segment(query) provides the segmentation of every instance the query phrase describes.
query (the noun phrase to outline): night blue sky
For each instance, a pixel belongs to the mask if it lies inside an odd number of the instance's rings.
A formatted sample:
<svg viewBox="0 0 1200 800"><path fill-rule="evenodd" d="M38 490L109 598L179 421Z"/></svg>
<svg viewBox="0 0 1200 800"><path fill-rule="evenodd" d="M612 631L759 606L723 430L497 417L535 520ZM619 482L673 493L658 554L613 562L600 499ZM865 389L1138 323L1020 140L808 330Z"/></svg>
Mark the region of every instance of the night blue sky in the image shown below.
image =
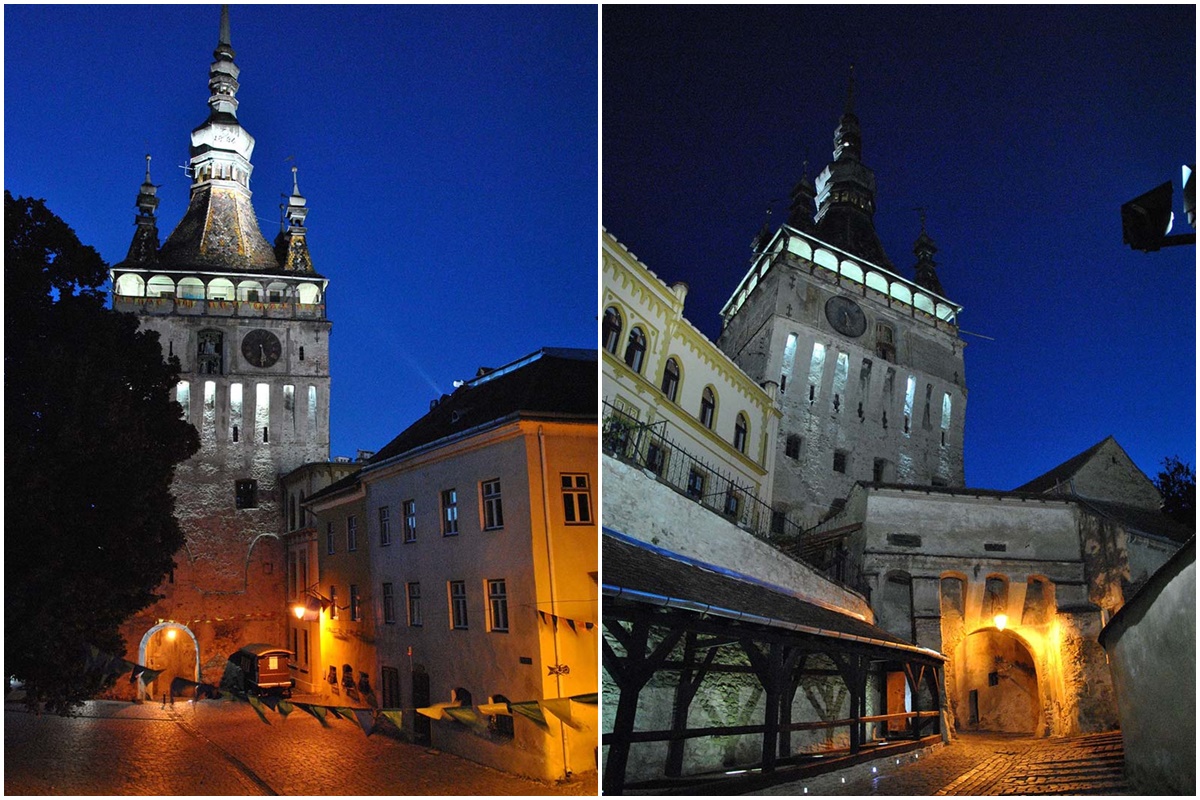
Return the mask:
<svg viewBox="0 0 1200 800"><path fill-rule="evenodd" d="M664 281L690 284L685 315L715 341L721 308L748 267L750 242L771 209L773 227L786 219L789 194L808 159L811 178L831 159L834 130L844 107L850 63L856 74L855 111L862 124L864 162L877 174L876 228L898 271L911 278L920 207L924 206L946 295L965 308L959 319L967 343L966 479L969 486L1010 490L1112 434L1151 478L1165 456L1176 454L1195 465L1196 249L1187 245L1145 255L1122 245L1120 204L1166 181L1175 183L1176 232L1192 232L1182 212L1180 165L1195 162L1195 7L994 7L635 7L603 7L602 222Z"/></svg>
<svg viewBox="0 0 1200 800"><path fill-rule="evenodd" d="M270 242L278 230L280 193L291 191L291 163L299 165L299 186L309 203L309 246L317 270L330 279L327 312L332 322L332 456L381 447L481 365L500 366L544 346L596 346L597 181L597 11L595 6L505 7L343 6L273 5L231 7L231 38L240 70L239 121L256 139L251 187L261 230ZM41 197L111 264L123 259L129 246L146 153L153 155L152 180L160 185L159 230L164 241L187 207L189 181L178 166L187 162L190 131L207 118L208 69L218 37L219 6L4 6L4 186L15 195Z"/></svg>

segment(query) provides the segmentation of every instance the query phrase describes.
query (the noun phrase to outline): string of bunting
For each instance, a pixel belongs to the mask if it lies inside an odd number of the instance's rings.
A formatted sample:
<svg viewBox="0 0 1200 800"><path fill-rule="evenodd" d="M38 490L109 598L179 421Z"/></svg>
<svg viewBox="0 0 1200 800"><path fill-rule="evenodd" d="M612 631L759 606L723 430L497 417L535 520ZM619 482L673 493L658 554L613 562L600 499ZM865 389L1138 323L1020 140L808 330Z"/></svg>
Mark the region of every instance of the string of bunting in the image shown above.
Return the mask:
<svg viewBox="0 0 1200 800"><path fill-rule="evenodd" d="M259 697L251 693L220 688L211 684L174 676L169 687L170 697L185 697L189 692L193 694L192 703L208 699L247 703L264 724L272 724L264 711L268 709L286 719L297 708L313 717L325 728L330 727L329 715L356 723L368 737L374 732L380 717L387 719L399 729L403 729L404 708L380 708L373 692L365 693L370 708L359 708L295 701L272 695ZM570 704L574 702L591 706L598 705L598 694L594 692L562 698L484 704L478 708L487 716L502 714L526 718L545 733L549 733L546 711L574 730L582 730L585 726L574 714ZM131 684L140 681L144 687L158 678L163 670L154 670L100 650L93 645L85 645L86 670L117 678L129 671ZM450 719L461 723L477 733L486 733L487 725L474 707L441 703L411 710L435 720Z"/></svg>
<svg viewBox="0 0 1200 800"><path fill-rule="evenodd" d="M557 630L559 621L565 622L573 632L577 632L577 626L582 625L587 631L591 631L595 627L595 623L588 621L580 621L565 617L541 610L536 611L544 624L552 624L555 630Z"/></svg>

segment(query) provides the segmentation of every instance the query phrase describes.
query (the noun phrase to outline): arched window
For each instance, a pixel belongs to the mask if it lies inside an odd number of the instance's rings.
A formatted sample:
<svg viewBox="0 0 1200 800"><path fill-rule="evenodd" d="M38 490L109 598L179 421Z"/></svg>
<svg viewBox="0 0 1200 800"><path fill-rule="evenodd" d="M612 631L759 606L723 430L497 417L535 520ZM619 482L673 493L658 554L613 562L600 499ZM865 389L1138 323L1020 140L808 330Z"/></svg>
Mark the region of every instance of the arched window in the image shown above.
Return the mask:
<svg viewBox="0 0 1200 800"><path fill-rule="evenodd" d="M891 326L881 322L876 325L876 355L881 358L894 363L896 359L895 334Z"/></svg>
<svg viewBox="0 0 1200 800"><path fill-rule="evenodd" d="M745 449L748 431L748 422L744 413L739 412L735 423L734 444L735 448L741 453L745 453Z"/></svg>
<svg viewBox="0 0 1200 800"><path fill-rule="evenodd" d="M628 341L624 356L625 363L635 372L640 373L642 368L643 361L646 348L646 337L640 328L634 327L630 332Z"/></svg>
<svg viewBox="0 0 1200 800"><path fill-rule="evenodd" d="M622 318L620 312L614 307L610 307L605 310L603 325L603 348L616 356L622 329Z"/></svg>
<svg viewBox="0 0 1200 800"><path fill-rule="evenodd" d="M992 575L987 577L985 585L985 594L982 612L985 619L993 619L999 615L1007 616L1008 596L1008 580L1004 576Z"/></svg>
<svg viewBox="0 0 1200 800"><path fill-rule="evenodd" d="M711 387L709 386L703 390L699 417L701 423L707 428L712 429L715 412L715 395Z"/></svg>
<svg viewBox="0 0 1200 800"><path fill-rule="evenodd" d="M678 364L674 358L668 358L664 370L662 385L662 391L668 400L675 402L676 400L679 382L679 369Z"/></svg>

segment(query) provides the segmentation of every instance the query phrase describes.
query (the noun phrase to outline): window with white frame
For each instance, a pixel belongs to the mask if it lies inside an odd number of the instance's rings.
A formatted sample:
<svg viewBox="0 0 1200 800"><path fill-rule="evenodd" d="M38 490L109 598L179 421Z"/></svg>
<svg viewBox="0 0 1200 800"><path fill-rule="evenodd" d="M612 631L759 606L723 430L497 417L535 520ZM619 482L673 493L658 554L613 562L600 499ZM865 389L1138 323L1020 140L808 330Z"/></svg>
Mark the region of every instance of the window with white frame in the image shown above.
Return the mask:
<svg viewBox="0 0 1200 800"><path fill-rule="evenodd" d="M407 593L407 600L408 622L408 626L418 627L422 626L421 599L420 582L409 582L406 587Z"/></svg>
<svg viewBox="0 0 1200 800"><path fill-rule="evenodd" d="M416 541L416 526L417 524L415 500L411 499L403 502L404 523L404 541L407 543Z"/></svg>
<svg viewBox="0 0 1200 800"><path fill-rule="evenodd" d="M503 520L501 490L501 485L499 479L481 482L481 490L483 507L484 529L489 530L503 528Z"/></svg>
<svg viewBox="0 0 1200 800"><path fill-rule="evenodd" d="M380 506L378 510L379 526L380 546L389 546L391 541L390 526L390 506Z"/></svg>
<svg viewBox="0 0 1200 800"><path fill-rule="evenodd" d="M592 518L590 510L590 495L589 476L585 474L561 474L561 482L565 520L568 525L587 525L592 524Z"/></svg>
<svg viewBox="0 0 1200 800"><path fill-rule="evenodd" d="M508 632L508 611L506 581L502 579L492 579L487 581L490 617L489 622L489 629L493 632Z"/></svg>
<svg viewBox="0 0 1200 800"><path fill-rule="evenodd" d="M457 497L456 489L452 489L454 488L441 491L442 527L443 536L448 536L457 535L458 531L458 520Z"/></svg>
<svg viewBox="0 0 1200 800"><path fill-rule="evenodd" d="M468 629L466 585L464 581L448 581L451 627L455 629Z"/></svg>
<svg viewBox="0 0 1200 800"><path fill-rule="evenodd" d="M395 614L393 584L385 581L382 585L382 606L384 622L388 624L395 624Z"/></svg>

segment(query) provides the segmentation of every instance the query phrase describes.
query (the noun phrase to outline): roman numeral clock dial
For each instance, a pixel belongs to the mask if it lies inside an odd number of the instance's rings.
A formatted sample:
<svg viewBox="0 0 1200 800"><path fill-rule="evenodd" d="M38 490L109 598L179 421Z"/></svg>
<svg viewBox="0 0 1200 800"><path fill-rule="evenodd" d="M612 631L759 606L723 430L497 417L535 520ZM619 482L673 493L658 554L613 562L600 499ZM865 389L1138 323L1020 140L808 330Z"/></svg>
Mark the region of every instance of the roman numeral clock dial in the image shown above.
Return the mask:
<svg viewBox="0 0 1200 800"><path fill-rule="evenodd" d="M255 329L248 333L243 339L241 347L243 357L251 364L257 367L264 368L274 365L279 359L282 353L281 343L276 335L266 329Z"/></svg>

